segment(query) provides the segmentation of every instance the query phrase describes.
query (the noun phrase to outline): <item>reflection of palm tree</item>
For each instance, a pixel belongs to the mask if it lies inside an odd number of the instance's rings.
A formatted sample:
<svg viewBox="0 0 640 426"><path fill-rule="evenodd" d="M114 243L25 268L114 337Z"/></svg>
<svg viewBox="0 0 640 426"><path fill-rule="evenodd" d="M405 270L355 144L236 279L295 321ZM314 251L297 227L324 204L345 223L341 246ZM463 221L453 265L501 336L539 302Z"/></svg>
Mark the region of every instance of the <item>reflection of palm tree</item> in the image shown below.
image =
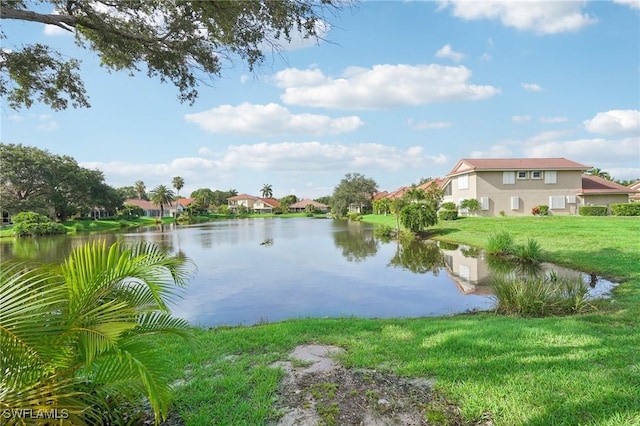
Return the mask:
<svg viewBox="0 0 640 426"><path fill-rule="evenodd" d="M160 209L160 218L164 217L164 207L165 205L169 206L174 199L174 193L164 185L160 185L155 188L149 193L150 201L155 204L159 205Z"/></svg>
<svg viewBox="0 0 640 426"><path fill-rule="evenodd" d="M268 184L264 184L262 189L261 192L263 197L266 198L271 198L273 195L272 189L272 185Z"/></svg>

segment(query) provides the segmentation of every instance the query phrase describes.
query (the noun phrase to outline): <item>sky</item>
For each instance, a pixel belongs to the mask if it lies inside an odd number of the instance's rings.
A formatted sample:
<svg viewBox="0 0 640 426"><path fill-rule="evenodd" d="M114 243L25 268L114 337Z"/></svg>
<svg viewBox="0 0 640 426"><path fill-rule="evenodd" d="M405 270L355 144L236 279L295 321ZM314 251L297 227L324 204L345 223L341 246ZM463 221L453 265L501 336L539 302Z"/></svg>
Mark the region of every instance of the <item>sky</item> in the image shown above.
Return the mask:
<svg viewBox="0 0 640 426"><path fill-rule="evenodd" d="M52 26L8 20L2 22L4 50L25 43L43 42L81 61L81 74L93 107L56 112L41 104L15 112L2 101L0 142L34 146L57 155L70 155L83 167L103 171L106 183L117 188L142 180L149 191L159 185L171 186L172 178L179 175L186 182L179 195L187 196L195 189L230 190L258 196L265 183L271 186L276 199L292 193L301 199L331 195L346 173L359 173L378 182L378 189L389 191L427 179L445 176L461 158L562 157L609 172L614 179L640 179L640 0L622 0L610 2L382 1L362 2L327 17L321 41L296 39L280 54L270 55L254 73L238 60L226 61L221 78L199 88L200 96L194 105L180 104L176 87L140 73L106 72L93 52L76 47L71 34Z"/></svg>

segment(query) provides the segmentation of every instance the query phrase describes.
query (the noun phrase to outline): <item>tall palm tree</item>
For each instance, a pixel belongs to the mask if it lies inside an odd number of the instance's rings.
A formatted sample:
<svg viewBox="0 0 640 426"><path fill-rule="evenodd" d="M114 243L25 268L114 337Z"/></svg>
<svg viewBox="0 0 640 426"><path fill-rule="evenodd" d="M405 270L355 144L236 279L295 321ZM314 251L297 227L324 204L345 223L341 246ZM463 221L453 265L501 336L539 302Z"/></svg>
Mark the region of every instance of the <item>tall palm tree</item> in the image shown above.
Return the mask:
<svg viewBox="0 0 640 426"><path fill-rule="evenodd" d="M172 181L172 185L176 190L177 192L176 194L179 198L179 191L184 187L184 183L185 183L183 178L179 176L175 176L177 177L173 177Z"/></svg>
<svg viewBox="0 0 640 426"><path fill-rule="evenodd" d="M174 193L164 185L160 185L150 191L149 196L151 202L160 206L160 218L164 217L164 206L169 206L174 201L175 197Z"/></svg>
<svg viewBox="0 0 640 426"><path fill-rule="evenodd" d="M263 198L271 198L273 195L272 189L272 185L268 184L264 184L262 189L261 191Z"/></svg>
<svg viewBox="0 0 640 426"><path fill-rule="evenodd" d="M189 338L189 326L185 320L171 317L167 304L173 299L176 286L184 286L189 275L188 259L165 255L156 245L146 242L129 247L116 243L109 247L103 242L94 241L74 250L60 266L34 265L24 261L7 261L0 264L0 405L4 409L42 410L66 418L65 424L75 425L117 423L118 405L125 401L140 401L144 396L152 406L157 422L167 415L170 396L169 381L161 352L147 336L159 333L174 333ZM2 419L7 424L22 424L22 418Z"/></svg>
<svg viewBox="0 0 640 426"><path fill-rule="evenodd" d="M146 197L146 187L144 183L144 182L139 180L134 183L134 189L138 196L138 199L141 200Z"/></svg>
<svg viewBox="0 0 640 426"><path fill-rule="evenodd" d="M611 175L607 172L599 168L591 168L587 173L591 175L600 177L608 180L612 180L612 179Z"/></svg>

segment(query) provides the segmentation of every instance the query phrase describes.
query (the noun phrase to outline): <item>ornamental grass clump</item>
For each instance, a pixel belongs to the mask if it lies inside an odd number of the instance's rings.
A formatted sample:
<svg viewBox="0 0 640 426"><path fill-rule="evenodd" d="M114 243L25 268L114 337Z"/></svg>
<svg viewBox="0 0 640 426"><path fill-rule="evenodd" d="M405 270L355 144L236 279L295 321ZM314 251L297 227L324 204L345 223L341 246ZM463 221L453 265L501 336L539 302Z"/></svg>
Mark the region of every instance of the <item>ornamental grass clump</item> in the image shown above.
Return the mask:
<svg viewBox="0 0 640 426"><path fill-rule="evenodd" d="M514 262L514 263L533 264L544 262L545 256L542 248L536 240L529 238L525 244L516 244L510 234L505 231L503 231L489 236L486 250L490 256Z"/></svg>
<svg viewBox="0 0 640 426"><path fill-rule="evenodd" d="M594 306L589 302L588 287L581 278L556 278L552 280L544 277L537 277L532 279L499 277L494 280L493 286L496 305L496 312L507 315L517 315L525 317L538 317L567 315L585 312Z"/></svg>

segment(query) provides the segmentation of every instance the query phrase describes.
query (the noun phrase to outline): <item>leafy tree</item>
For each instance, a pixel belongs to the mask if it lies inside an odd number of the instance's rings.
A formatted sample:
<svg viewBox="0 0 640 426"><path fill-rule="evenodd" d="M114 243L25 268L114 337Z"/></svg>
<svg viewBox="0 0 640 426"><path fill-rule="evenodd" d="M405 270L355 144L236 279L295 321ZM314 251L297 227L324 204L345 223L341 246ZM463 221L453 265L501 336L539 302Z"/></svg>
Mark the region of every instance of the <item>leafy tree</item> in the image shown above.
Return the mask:
<svg viewBox="0 0 640 426"><path fill-rule="evenodd" d="M422 189L417 187L414 185L403 194L403 197L409 202L415 202L422 201L426 200L427 196L427 195L426 191Z"/></svg>
<svg viewBox="0 0 640 426"><path fill-rule="evenodd" d="M212 190L208 188L200 188L191 192L190 197L199 202L204 206L208 207L210 205L214 203L214 194Z"/></svg>
<svg viewBox="0 0 640 426"><path fill-rule="evenodd" d="M595 176L596 176L609 180L613 180L610 174L609 173L598 168L593 168L586 172L590 175Z"/></svg>
<svg viewBox="0 0 640 426"><path fill-rule="evenodd" d="M373 201L373 205L374 213L377 214L382 214L386 215L391 212L391 199L387 198L382 198Z"/></svg>
<svg viewBox="0 0 640 426"><path fill-rule="evenodd" d="M113 418L123 411L117 409L121 403L148 400L158 421L167 415L171 389L162 352L149 337L160 333L173 333L189 338L189 325L185 320L171 317L168 306L176 286L185 285L189 272L187 259L168 256L153 245L144 242L130 248L116 243L108 248L104 242L95 242L76 248L60 266L36 266L24 261L4 261L0 269L0 363L2 370L0 385L3 409L48 409L69 414L65 424L124 424L125 419ZM8 419L8 424L22 424L19 418Z"/></svg>
<svg viewBox="0 0 640 426"><path fill-rule="evenodd" d="M138 193L135 188L134 186L123 186L125 187L120 187L116 189L116 190L120 196L124 199L131 199L138 198Z"/></svg>
<svg viewBox="0 0 640 426"><path fill-rule="evenodd" d="M345 216L350 205L355 204L361 205L365 209L370 208L373 196L377 191L377 183L372 179L366 177L358 173L348 173L335 188L332 197L332 203L331 205L333 213L338 216Z"/></svg>
<svg viewBox="0 0 640 426"><path fill-rule="evenodd" d="M148 198L146 192L146 187L143 181L139 180L134 183L134 188L137 194L138 199L141 200L147 200Z"/></svg>
<svg viewBox="0 0 640 426"><path fill-rule="evenodd" d="M428 227L437 224L437 212L432 209L425 203L411 203L403 207L400 213L400 220L402 225L414 233L419 233L423 231Z"/></svg>
<svg viewBox="0 0 640 426"><path fill-rule="evenodd" d="M264 184L262 190L261 188L261 193L264 198L270 198L273 196L272 185L268 184Z"/></svg>
<svg viewBox="0 0 640 426"><path fill-rule="evenodd" d="M36 2L2 0L0 4L0 17L56 26L75 34L77 45L96 53L101 58L101 65L111 71L125 70L134 73L145 69L148 76L173 83L179 91L179 101L193 103L198 96L197 87L206 77L212 79L221 76L224 60L232 61L238 58L247 63L251 71L265 60L264 49L278 50L298 32L304 37L318 37L323 26L322 15L328 9L337 8L331 1L295 0L263 1L177 1L159 0L137 1L117 1L105 0L83 1L43 0ZM67 109L70 101L73 107L89 107L83 83L79 75L79 61L66 57L44 45L7 46L6 42L0 52L0 95L7 98L10 108L30 107L34 101L43 102L55 110ZM48 6L54 13L41 13Z"/></svg>
<svg viewBox="0 0 640 426"><path fill-rule="evenodd" d="M0 188L2 209L12 213L24 211L34 211L49 215L52 208L57 218L63 222L68 216L80 212L85 212L94 207L107 207L113 211L121 204L113 189L105 184L102 172L80 167L74 159L68 156L59 156L38 148L11 144L0 144Z"/></svg>
<svg viewBox="0 0 640 426"><path fill-rule="evenodd" d="M164 206L169 206L174 200L175 196L173 192L164 185L160 185L155 188L149 193L150 201L160 207L160 218L164 217Z"/></svg>
<svg viewBox="0 0 640 426"><path fill-rule="evenodd" d="M176 197L180 198L179 197L179 191L184 187L184 183L185 183L183 178L179 176L175 176L177 177L173 177L172 181L172 185L176 190Z"/></svg>
<svg viewBox="0 0 640 426"><path fill-rule="evenodd" d="M314 199L314 201L330 206L332 205L332 197L327 195L328 196L324 196Z"/></svg>
<svg viewBox="0 0 640 426"><path fill-rule="evenodd" d="M238 195L238 191L235 189L229 189L227 192L228 196L231 197L236 196Z"/></svg>
<svg viewBox="0 0 640 426"><path fill-rule="evenodd" d="M279 199L280 206L282 210L283 214L289 211L289 206L299 201L297 196L293 194L291 194L286 196Z"/></svg>

